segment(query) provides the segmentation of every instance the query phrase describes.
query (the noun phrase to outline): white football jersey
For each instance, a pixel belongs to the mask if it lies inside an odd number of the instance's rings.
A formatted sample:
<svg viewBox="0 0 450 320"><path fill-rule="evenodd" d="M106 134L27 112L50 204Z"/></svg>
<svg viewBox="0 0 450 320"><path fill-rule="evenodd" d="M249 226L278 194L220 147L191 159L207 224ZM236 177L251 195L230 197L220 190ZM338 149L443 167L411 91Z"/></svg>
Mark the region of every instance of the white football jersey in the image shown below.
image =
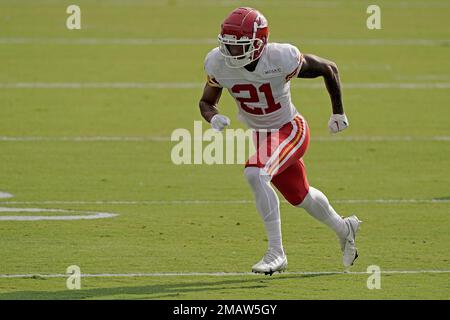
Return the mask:
<svg viewBox="0 0 450 320"><path fill-rule="evenodd" d="M205 61L205 68L208 78L208 84L212 86L226 88L236 101L239 110L238 117L244 121L248 126L254 129L277 129L293 119L297 111L291 100L290 87L290 79L298 76L303 60L301 53L295 46L288 44L268 43L260 58L255 70L251 73L244 68L231 68L226 65L223 57L217 47L207 54Z"/></svg>

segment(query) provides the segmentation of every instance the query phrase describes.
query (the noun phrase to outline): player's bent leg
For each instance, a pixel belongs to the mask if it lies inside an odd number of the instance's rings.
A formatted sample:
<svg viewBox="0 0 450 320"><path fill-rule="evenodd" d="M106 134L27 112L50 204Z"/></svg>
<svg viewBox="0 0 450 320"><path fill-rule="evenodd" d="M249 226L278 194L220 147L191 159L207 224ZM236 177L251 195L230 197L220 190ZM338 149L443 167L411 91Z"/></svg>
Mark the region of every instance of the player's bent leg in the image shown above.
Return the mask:
<svg viewBox="0 0 450 320"><path fill-rule="evenodd" d="M326 196L320 191L312 187L309 187L309 191L302 203L297 206L303 208L310 214L310 215L328 226L333 230L334 230L340 241L341 249L343 252L343 263L345 267L351 266L358 256L357 249L355 244L356 234L361 223L355 215L344 219L336 213L336 212L330 204Z"/></svg>
<svg viewBox="0 0 450 320"><path fill-rule="evenodd" d="M335 231L335 232L339 238L345 238L349 233L348 227L345 223L343 218L339 216L330 204L327 198L321 191L316 189L313 187L309 187L309 191L308 193L301 203L297 206L305 209L311 216L325 224Z"/></svg>
<svg viewBox="0 0 450 320"><path fill-rule="evenodd" d="M280 192L288 202L294 206L296 206L300 204L309 192L309 184L306 177L306 172L304 164L302 159L300 159L284 170L272 178L272 183Z"/></svg>
<svg viewBox="0 0 450 320"><path fill-rule="evenodd" d="M358 230L360 222L357 217L353 216L343 219L335 211L324 194L318 190L309 186L306 176L306 171L302 159L295 163L273 178L272 182L275 186L292 205L304 208L310 215L328 226L336 233L339 239L341 248L343 252L343 263L345 267L349 267L358 256L355 241L356 233Z"/></svg>
<svg viewBox="0 0 450 320"><path fill-rule="evenodd" d="M287 265L287 260L283 249L282 242L281 225L278 196L270 184L270 177L261 169L257 167L246 167L244 173L246 178L254 194L257 210L261 217L264 223L268 237L269 243L269 248L264 258L252 267L253 272L268 273L272 273L278 271L283 271Z"/></svg>

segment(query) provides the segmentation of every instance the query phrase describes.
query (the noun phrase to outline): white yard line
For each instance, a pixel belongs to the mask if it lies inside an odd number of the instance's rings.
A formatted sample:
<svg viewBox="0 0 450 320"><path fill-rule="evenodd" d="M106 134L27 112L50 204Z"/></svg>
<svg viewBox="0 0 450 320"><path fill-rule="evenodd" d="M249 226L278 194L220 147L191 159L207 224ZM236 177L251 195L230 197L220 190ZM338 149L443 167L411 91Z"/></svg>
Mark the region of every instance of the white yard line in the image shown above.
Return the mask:
<svg viewBox="0 0 450 320"><path fill-rule="evenodd" d="M0 199L4 199L11 198L14 196L12 194L5 192L1 192L0 190Z"/></svg>
<svg viewBox="0 0 450 320"><path fill-rule="evenodd" d="M205 45L216 46L218 42L216 38L73 38L51 37L0 37L0 45L24 45L28 44L39 45L123 45L154 46L185 45L190 46L197 45ZM324 45L347 46L445 46L450 44L450 39L429 39L411 38L389 39L375 38L377 39L350 38L330 39L331 38L303 39L298 39L294 38L284 39L273 39L274 42L284 43L284 42L301 44L302 46L309 45Z"/></svg>
<svg viewBox="0 0 450 320"><path fill-rule="evenodd" d="M0 89L199 89L203 88L204 83L198 82L110 82L28 82L6 83L4 82L0 84ZM408 90L423 89L450 89L450 82L381 82L353 83L349 82L342 85L343 89L372 89L376 90L383 89L404 89ZM303 82L301 83L293 83L292 88L309 89L324 89L323 83L311 83Z"/></svg>
<svg viewBox="0 0 450 320"><path fill-rule="evenodd" d="M48 221L52 220L87 220L109 218L113 217L118 216L118 214L102 212L82 211L76 210L54 209L32 208L16 208L0 207L0 213L39 213L71 213L69 214L83 213L84 215L45 216L46 215L38 216L27 216L23 215L7 216L0 215L0 221L40 221L44 220Z"/></svg>
<svg viewBox="0 0 450 320"><path fill-rule="evenodd" d="M88 142L109 141L113 141L130 142L161 141L171 141L170 137L158 136L144 136L124 137L102 136L80 137L42 137L30 136L26 137L24 136L20 137L4 136L0 136L0 141L8 141L12 142L17 141L17 142L36 141L41 141L62 142L66 141L73 142Z"/></svg>
<svg viewBox="0 0 450 320"><path fill-rule="evenodd" d="M78 200L66 201L58 200L36 201L0 201L0 204L5 205L198 205L221 204L227 205L242 204L254 204L253 200L240 199L242 200L112 200L100 201ZM450 203L450 198L448 199L339 199L331 200L332 203L349 204L443 204Z"/></svg>
<svg viewBox="0 0 450 320"><path fill-rule="evenodd" d="M50 137L38 136L23 136L19 137L7 136L0 136L0 141L11 142L31 142L38 141L61 142L94 142L105 141L130 142L167 141L171 141L170 137L162 136L128 136L130 137L122 136L99 136L71 137L56 137L48 136Z"/></svg>
<svg viewBox="0 0 450 320"><path fill-rule="evenodd" d="M97 277L101 278L118 277L216 277L239 276L258 276L258 274L247 272L168 272L166 273L110 273L88 274L81 274L80 277ZM313 271L297 272L291 271L293 272L285 272L281 275L362 275L373 274L363 271L359 272L329 271ZM446 274L450 273L450 270L381 270L380 274ZM70 274L0 274L0 278L40 278L38 277L47 278L66 278L70 276Z"/></svg>
<svg viewBox="0 0 450 320"><path fill-rule="evenodd" d="M170 136L73 136L75 137L64 136L60 137L56 136L0 136L0 142L79 142L156 142L166 142L171 141ZM375 142L398 141L441 141L450 142L450 136L333 136L329 136L316 136L311 138L312 141L322 141L326 142L341 141L358 141L367 142L371 141Z"/></svg>
<svg viewBox="0 0 450 320"><path fill-rule="evenodd" d="M195 82L19 82L17 83L0 83L0 89L198 89L203 87L205 83Z"/></svg>

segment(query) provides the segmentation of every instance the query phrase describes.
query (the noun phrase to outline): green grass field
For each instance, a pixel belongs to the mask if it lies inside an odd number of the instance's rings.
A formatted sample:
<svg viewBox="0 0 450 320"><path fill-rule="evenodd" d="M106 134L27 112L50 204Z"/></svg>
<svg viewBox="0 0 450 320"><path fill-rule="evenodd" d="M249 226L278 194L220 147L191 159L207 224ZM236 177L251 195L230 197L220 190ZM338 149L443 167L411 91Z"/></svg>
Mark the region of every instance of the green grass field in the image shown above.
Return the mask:
<svg viewBox="0 0 450 320"><path fill-rule="evenodd" d="M444 0L420 1L376 1L382 11L382 30L367 30L366 25L368 1L205 1L160 0L62 1L51 0L27 1L0 0L0 190L15 196L0 200L0 216L21 215L68 215L60 212L13 213L4 208L67 209L77 216L92 212L117 213L117 217L91 220L45 221L0 221L0 299L450 299L450 30L448 26L450 3ZM325 89L315 88L322 80L294 80L293 101L311 125L312 142L305 158L310 184L324 191L341 215L356 213L364 222L358 236L359 258L348 274L342 274L340 249L333 233L300 209L281 204L284 242L289 261L288 273L269 277L246 274L265 251L267 242L262 222L257 214L241 165L174 165L169 157L174 143L167 139L175 128L193 129L193 120L202 120L197 106L204 80L203 59L213 46L222 19L236 6L245 4L260 9L269 20L272 41L293 43L302 51L332 59L338 64L344 88L344 104L351 126L334 138L326 131L331 106ZM48 277L64 273L69 265L79 265L83 274L128 274L121 277L82 277L80 290L67 290L65 277ZM66 30L67 6L75 2L81 7L81 30ZM366 268L378 264L383 272L380 290L368 290ZM240 128L234 103L226 92L221 101L221 111L232 119L232 128ZM128 276L139 272L154 276ZM223 272L237 275L208 275ZM186 273L170 276L157 273Z"/></svg>

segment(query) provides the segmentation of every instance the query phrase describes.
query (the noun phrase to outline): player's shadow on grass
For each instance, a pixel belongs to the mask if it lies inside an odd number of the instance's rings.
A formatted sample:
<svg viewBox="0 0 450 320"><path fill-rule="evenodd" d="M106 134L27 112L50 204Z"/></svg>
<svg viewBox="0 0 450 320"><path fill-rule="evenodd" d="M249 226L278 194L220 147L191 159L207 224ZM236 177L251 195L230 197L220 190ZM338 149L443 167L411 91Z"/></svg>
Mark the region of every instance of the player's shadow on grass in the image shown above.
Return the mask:
<svg viewBox="0 0 450 320"><path fill-rule="evenodd" d="M132 286L73 290L51 291L20 291L0 293L0 300L58 300L81 299L111 299L115 298L126 299L163 299L184 298L184 293L206 292L226 290L237 290L260 289L266 288L272 282L293 279L298 279L322 276L332 276L333 274L316 274L312 275L296 275L265 277L254 276L254 279L239 279L215 281L207 281L183 283L161 284L138 286ZM40 282L46 280L36 280ZM149 279L149 283L153 280Z"/></svg>
<svg viewBox="0 0 450 320"><path fill-rule="evenodd" d="M436 197L432 199L434 200L441 201L450 200L450 196L445 196L443 197Z"/></svg>

